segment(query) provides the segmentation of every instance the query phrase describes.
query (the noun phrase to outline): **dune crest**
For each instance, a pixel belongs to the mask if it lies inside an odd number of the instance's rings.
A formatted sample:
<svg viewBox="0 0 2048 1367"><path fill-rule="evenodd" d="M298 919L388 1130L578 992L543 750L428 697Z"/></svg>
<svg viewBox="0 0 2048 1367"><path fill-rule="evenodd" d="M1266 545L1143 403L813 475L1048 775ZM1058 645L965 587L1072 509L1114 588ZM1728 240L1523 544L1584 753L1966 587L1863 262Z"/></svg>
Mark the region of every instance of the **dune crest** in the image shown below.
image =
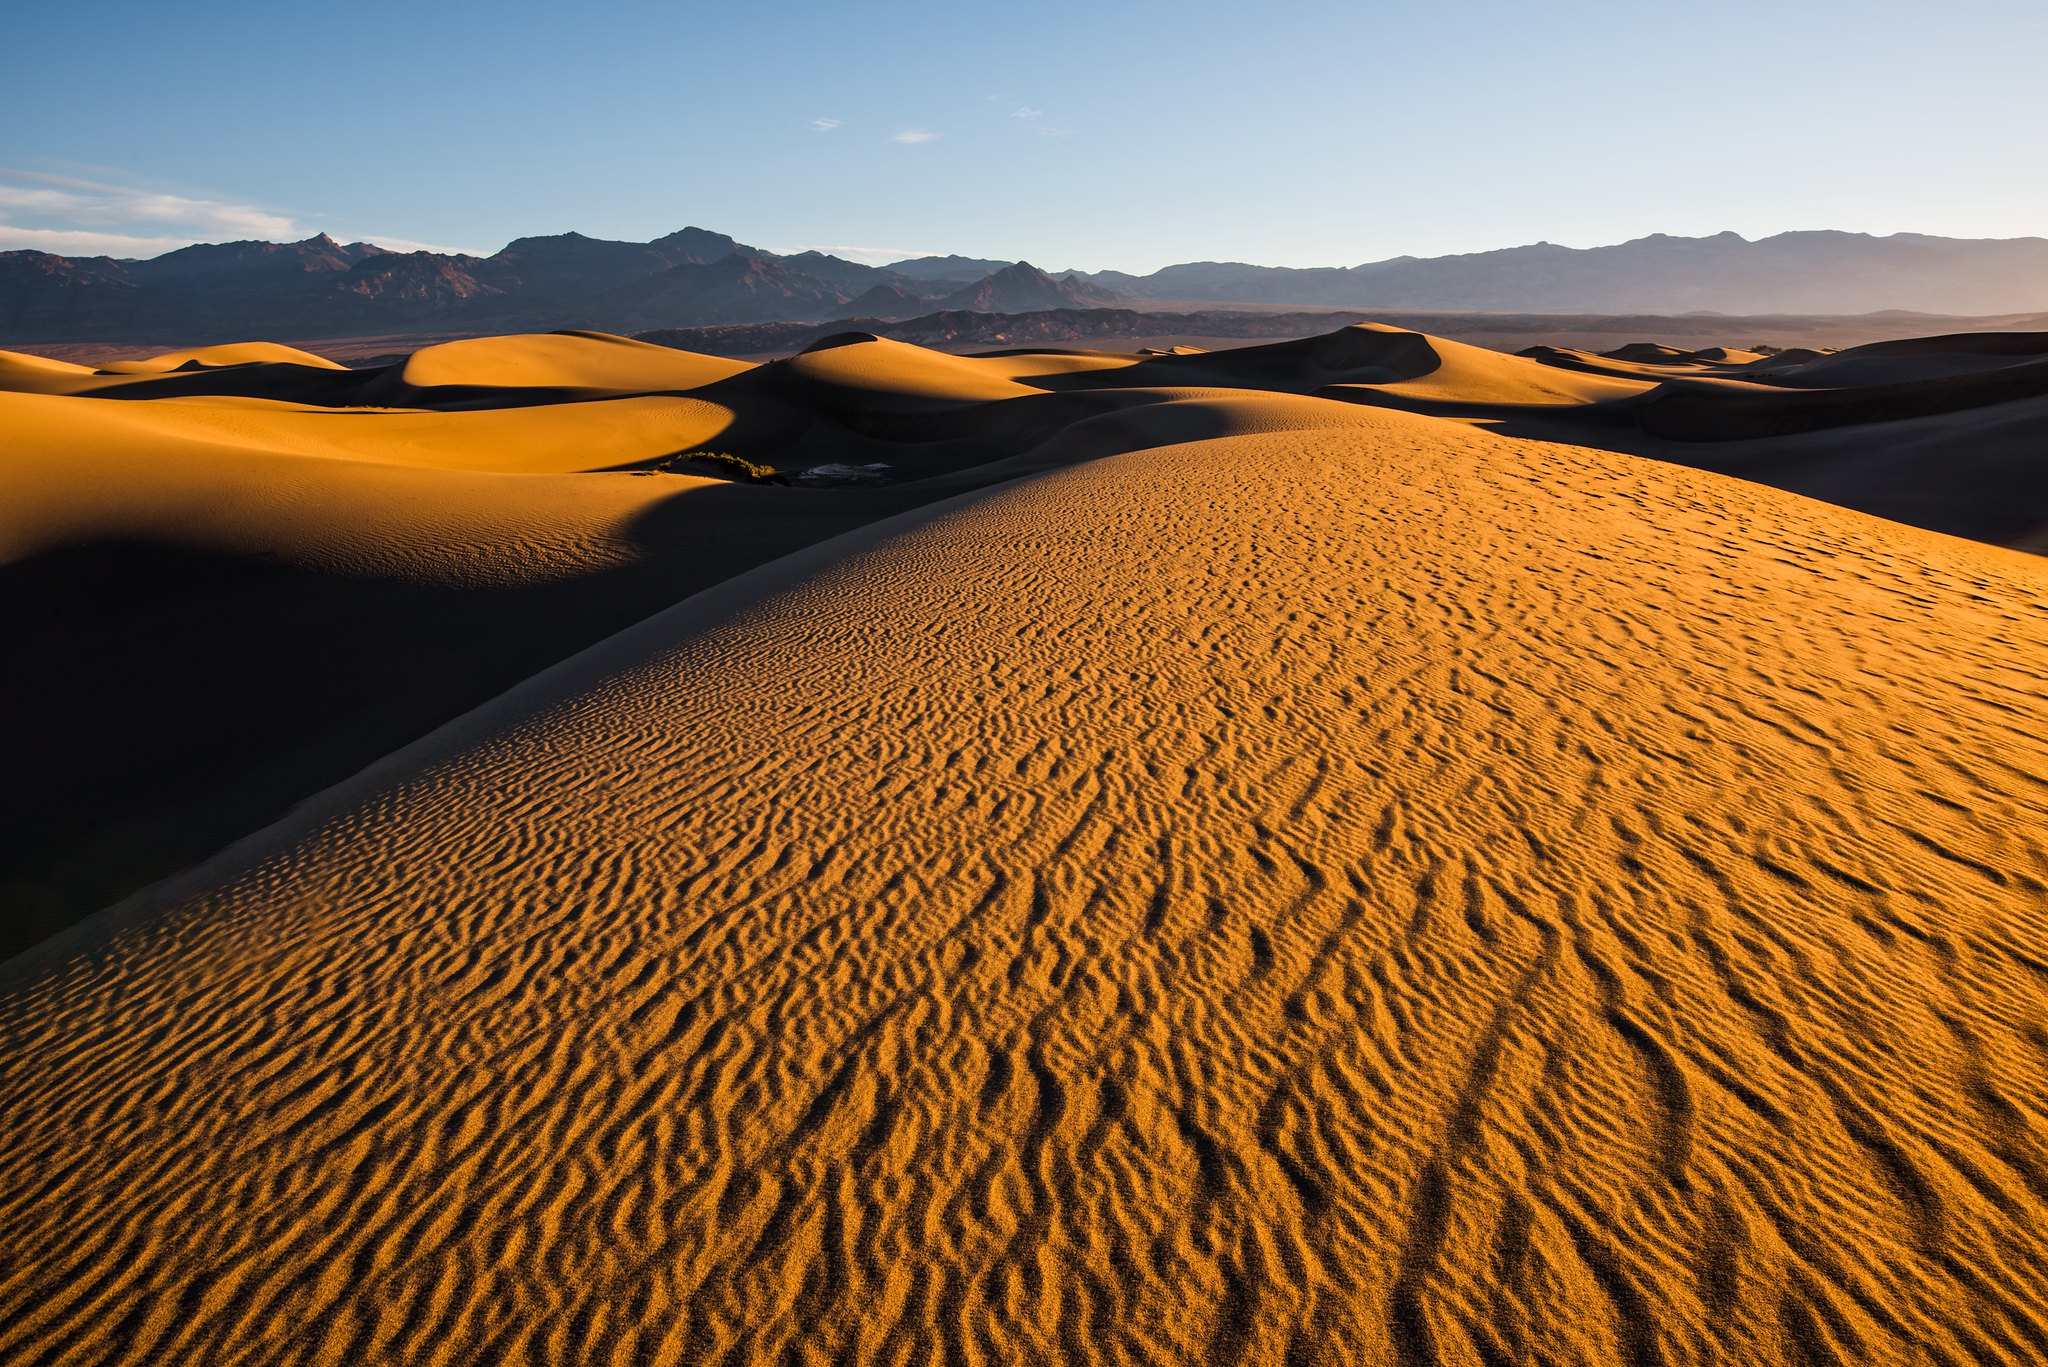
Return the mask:
<svg viewBox="0 0 2048 1367"><path fill-rule="evenodd" d="M572 332L470 339L427 347L411 353L399 374L405 383L413 387L472 386L543 388L577 391L645 392L695 389L754 369L750 363L703 356L602 333Z"/></svg>
<svg viewBox="0 0 2048 1367"><path fill-rule="evenodd" d="M211 346L167 353L136 361L113 361L99 367L100 373L115 375L159 375L184 370L203 370L252 365L297 365L320 369L346 369L337 363L297 348L266 342L247 342Z"/></svg>

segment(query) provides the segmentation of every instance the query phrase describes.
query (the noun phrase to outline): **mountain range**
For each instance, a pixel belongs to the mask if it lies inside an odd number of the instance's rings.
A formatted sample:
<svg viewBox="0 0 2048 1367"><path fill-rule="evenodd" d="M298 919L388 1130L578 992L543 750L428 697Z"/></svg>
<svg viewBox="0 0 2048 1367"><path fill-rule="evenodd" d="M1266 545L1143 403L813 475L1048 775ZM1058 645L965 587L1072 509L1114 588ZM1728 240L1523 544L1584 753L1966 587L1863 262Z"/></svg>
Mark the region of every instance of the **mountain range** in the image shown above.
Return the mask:
<svg viewBox="0 0 2048 1367"><path fill-rule="evenodd" d="M1954 239L1904 233L1885 237L1834 231L1803 231L1749 241L1731 231L1697 239L1656 234L1611 246L1576 249L1545 243L1480 253L1429 258L1404 257L1347 268L1295 269L1211 262L1174 265L1143 277L1107 270L1089 276L1090 282L1136 299L1226 301L1323 306L1560 313L1692 313L1854 314L1893 310L1955 315L1986 315L2048 308L2048 239Z"/></svg>
<svg viewBox="0 0 2048 1367"><path fill-rule="evenodd" d="M90 341L201 342L246 336L338 336L449 330L504 331L587 328L611 331L859 316L908 317L937 308L1008 312L1105 306L1123 302L1114 292L1075 278L1057 279L1025 263L992 263L994 269L900 273L813 252L779 256L696 227L643 243L608 241L574 233L518 239L491 256L391 251L367 242L343 244L324 234L294 243L244 242L193 245L152 259L68 258L35 251L0 252L0 341Z"/></svg>
<svg viewBox="0 0 2048 1367"><path fill-rule="evenodd" d="M1683 312L1857 314L1890 309L1969 316L2048 308L2048 240L1795 232L1751 242L1731 232L1698 239L1655 235L1608 247L1577 250L1545 243L1475 254L1304 269L1209 261L1176 265L1143 276L1114 271L1049 273L1024 262L932 255L877 268L815 251L777 255L694 226L642 244L567 234L520 238L491 256L394 250L320 235L300 242L199 244L149 259L70 258L34 251L0 252L0 343L107 341L193 344L250 336L311 338L455 331L479 332L587 328L612 332L843 318L904 319L935 312L1024 313L1044 310L1143 307L1147 301L1522 313Z"/></svg>

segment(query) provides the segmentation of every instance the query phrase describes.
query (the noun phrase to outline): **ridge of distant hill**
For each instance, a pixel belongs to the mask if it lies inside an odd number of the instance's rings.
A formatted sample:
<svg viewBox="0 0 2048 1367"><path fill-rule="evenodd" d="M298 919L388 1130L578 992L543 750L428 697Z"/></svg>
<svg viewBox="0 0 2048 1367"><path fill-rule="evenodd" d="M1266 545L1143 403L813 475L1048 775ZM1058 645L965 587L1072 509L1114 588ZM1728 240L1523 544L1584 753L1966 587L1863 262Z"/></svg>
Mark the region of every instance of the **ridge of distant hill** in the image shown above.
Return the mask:
<svg viewBox="0 0 2048 1367"><path fill-rule="evenodd" d="M1029 312L1049 309L1112 307L1123 301L1114 292L1086 282L1071 274L1063 279L1054 277L1022 260L993 273L978 282L942 298L936 307L941 311L962 310L991 313Z"/></svg>
<svg viewBox="0 0 2048 1367"><path fill-rule="evenodd" d="M243 242L192 246L155 259L67 258L34 251L0 252L0 338L23 341L155 341L196 344L255 335L296 336L381 334L458 327L503 331L591 326L616 331L663 326L826 318L879 287L923 303L928 286L896 273L810 251L785 258L737 242L727 235L691 227L645 243L610 241L576 233L520 238L489 257L424 251L394 252L366 243L341 245L325 234L296 243Z"/></svg>
<svg viewBox="0 0 2048 1367"><path fill-rule="evenodd" d="M1657 234L1610 246L1578 249L1543 243L1480 253L1429 258L1402 257L1345 268L1280 268L1229 262L1185 263L1142 276L1104 270L1083 277L1131 298L1467 311L1548 312L1859 314L1893 309L1966 316L2048 309L2048 239L1953 239L1903 233L1885 237L1837 231L1801 231L1750 241L1731 231L1697 239Z"/></svg>
<svg viewBox="0 0 2048 1367"><path fill-rule="evenodd" d="M957 255L938 256L933 255L889 263L886 269L918 281L955 287L993 274L1014 263L991 259L973 258Z"/></svg>
<svg viewBox="0 0 2048 1367"><path fill-rule="evenodd" d="M2048 239L1963 240L1911 234L1789 233L1750 242L1731 232L1697 239L1655 235L1608 247L1575 249L1544 243L1492 252L1309 270L1213 262L1182 263L1142 276L1113 271L1052 276L1030 265L956 256L924 257L876 268L813 250L781 256L693 226L643 244L567 233L518 239L493 255L391 251L363 241L344 245L323 234L299 242L200 244L150 259L70 258L34 251L0 252L0 343L124 342L193 345L258 336L293 338L592 328L613 332L917 315L928 311L1006 314L1140 305L1149 300L1321 308L1538 314L1867 314L1894 310L1967 317L2048 309Z"/></svg>

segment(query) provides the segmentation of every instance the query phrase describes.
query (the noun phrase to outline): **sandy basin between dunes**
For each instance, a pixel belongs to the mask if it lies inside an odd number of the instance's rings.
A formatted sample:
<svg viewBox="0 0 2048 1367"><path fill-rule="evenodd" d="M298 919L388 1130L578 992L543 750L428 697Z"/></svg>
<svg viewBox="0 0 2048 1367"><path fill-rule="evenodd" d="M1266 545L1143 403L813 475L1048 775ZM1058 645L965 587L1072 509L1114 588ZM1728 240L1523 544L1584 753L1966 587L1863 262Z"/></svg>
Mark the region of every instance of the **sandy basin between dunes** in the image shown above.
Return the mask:
<svg viewBox="0 0 2048 1367"><path fill-rule="evenodd" d="M660 614L470 714L183 879L8 966L0 1024L0 1360L12 1363L1013 1363L2036 1362L2048 1357L2048 646L2048 565L1700 472L1363 409L1356 430L1255 434L1134 452L969 495L777 563Z"/></svg>

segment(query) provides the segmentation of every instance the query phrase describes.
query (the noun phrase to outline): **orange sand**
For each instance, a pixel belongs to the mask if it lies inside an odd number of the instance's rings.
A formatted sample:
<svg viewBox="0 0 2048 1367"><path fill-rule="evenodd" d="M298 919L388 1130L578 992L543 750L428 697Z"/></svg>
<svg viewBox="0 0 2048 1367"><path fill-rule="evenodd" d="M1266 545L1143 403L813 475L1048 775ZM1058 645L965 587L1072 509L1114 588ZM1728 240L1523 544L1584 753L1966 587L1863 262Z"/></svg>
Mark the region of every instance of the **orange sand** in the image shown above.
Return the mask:
<svg viewBox="0 0 2048 1367"><path fill-rule="evenodd" d="M2048 564L1708 473L1371 406L1214 388L1113 396L1007 468L1023 477L882 520L697 594L468 713L209 862L1 968L0 1362L2025 1363L2048 1359L2048 616ZM802 362L809 383L1000 409L1029 366L929 364L860 342ZM348 470L476 482L484 475L298 456ZM1298 388L1377 382L1317 361Z"/></svg>

